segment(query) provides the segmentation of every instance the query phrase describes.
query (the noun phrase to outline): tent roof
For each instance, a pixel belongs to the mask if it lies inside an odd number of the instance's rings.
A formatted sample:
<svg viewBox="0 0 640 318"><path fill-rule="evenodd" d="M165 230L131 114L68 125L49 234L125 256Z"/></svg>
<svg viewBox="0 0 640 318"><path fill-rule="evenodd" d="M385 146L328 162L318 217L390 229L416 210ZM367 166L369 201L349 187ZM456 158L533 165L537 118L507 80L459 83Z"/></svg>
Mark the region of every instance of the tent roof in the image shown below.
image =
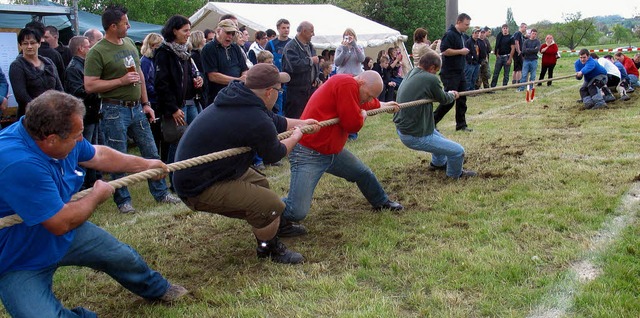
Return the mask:
<svg viewBox="0 0 640 318"><path fill-rule="evenodd" d="M65 13L57 13L61 8L68 8L46 0L38 2L38 6L24 5L0 5L0 28L13 29L20 29L32 20L32 15L38 16L42 16L42 22L46 25L52 25L61 30L68 28L72 26L68 16ZM159 33L162 27L159 25L130 21L131 27L128 32L128 36L135 41L142 41L147 34L153 32ZM78 11L78 19L79 33L82 34L87 30L93 28L103 31L101 16L83 11ZM43 13L40 11L46 11L48 6L52 13ZM37 12L33 12L34 6L41 10ZM16 9L22 8L22 12ZM58 15L48 15L54 13Z"/></svg>
<svg viewBox="0 0 640 318"><path fill-rule="evenodd" d="M291 22L291 35L295 34L295 29L302 21L306 20L314 24L315 34L311 41L317 49L337 48L342 40L344 30L349 27L353 28L357 35L359 44L365 47L373 47L395 43L399 40L405 41L407 37L400 34L400 32L333 5L323 4L264 4L209 2L190 17L193 27L200 30L208 29L215 29L221 15L230 13L237 17L239 23L251 29L256 30L276 29L276 22L281 18L285 18Z"/></svg>

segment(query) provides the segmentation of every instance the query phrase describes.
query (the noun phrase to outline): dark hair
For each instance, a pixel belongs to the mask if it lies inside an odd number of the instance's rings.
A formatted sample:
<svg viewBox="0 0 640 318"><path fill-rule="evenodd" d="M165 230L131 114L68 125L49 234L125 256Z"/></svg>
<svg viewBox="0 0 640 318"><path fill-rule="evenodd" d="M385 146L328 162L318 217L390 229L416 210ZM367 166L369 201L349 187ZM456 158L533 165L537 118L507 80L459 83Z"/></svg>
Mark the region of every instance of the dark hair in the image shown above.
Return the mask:
<svg viewBox="0 0 640 318"><path fill-rule="evenodd" d="M39 31L36 30L28 27L20 30L17 40L19 45L27 38L29 37L33 37L38 43L40 43L42 36Z"/></svg>
<svg viewBox="0 0 640 318"><path fill-rule="evenodd" d="M205 39L207 38L210 33L216 33L212 30L210 29L206 29L203 31Z"/></svg>
<svg viewBox="0 0 640 318"><path fill-rule="evenodd" d="M584 48L579 51L579 55L589 55L589 50L585 48Z"/></svg>
<svg viewBox="0 0 640 318"><path fill-rule="evenodd" d="M589 54L591 58L595 59L599 59L599 55L598 57L597 53L593 52Z"/></svg>
<svg viewBox="0 0 640 318"><path fill-rule="evenodd" d="M430 66L435 66L438 68L442 67L441 66L441 59L439 55L434 51L428 51L422 56L421 57L419 61L419 65L423 70L427 70Z"/></svg>
<svg viewBox="0 0 640 318"><path fill-rule="evenodd" d="M112 24L117 24L121 21L122 17L126 15L128 11L125 7L115 4L111 4L105 9L102 15L102 24L103 28L106 32Z"/></svg>
<svg viewBox="0 0 640 318"><path fill-rule="evenodd" d="M456 21L459 22L461 22L467 20L471 20L471 18L468 14L464 13L460 13L462 14L459 14Z"/></svg>
<svg viewBox="0 0 640 318"><path fill-rule="evenodd" d="M72 121L69 119L74 115L79 115L84 118L85 112L85 108L82 100L66 93L54 90L48 90L28 103L23 121L24 126L28 133L36 140L42 140L52 134L58 135L65 140L72 131Z"/></svg>
<svg viewBox="0 0 640 318"><path fill-rule="evenodd" d="M277 35L275 31L271 29L267 29L266 32L267 37L277 36L275 35Z"/></svg>
<svg viewBox="0 0 640 318"><path fill-rule="evenodd" d="M235 15L231 14L225 14L220 17L219 22L223 20L228 19L237 20L237 17Z"/></svg>
<svg viewBox="0 0 640 318"><path fill-rule="evenodd" d="M364 71L365 70L370 70L370 68L368 66L369 62L373 59L372 58L367 56L362 63Z"/></svg>
<svg viewBox="0 0 640 318"><path fill-rule="evenodd" d="M55 26L49 25L50 26L46 26L44 30L49 32L52 36L58 36L59 34L58 30Z"/></svg>
<svg viewBox="0 0 640 318"><path fill-rule="evenodd" d="M508 28L509 27L508 24L504 24L500 27L504 28L507 27Z"/></svg>
<svg viewBox="0 0 640 318"><path fill-rule="evenodd" d="M44 34L45 30L45 27L43 23L39 21L30 21L32 22L28 22L25 26L25 28L29 28L36 31L40 33L40 37L41 39Z"/></svg>
<svg viewBox="0 0 640 318"><path fill-rule="evenodd" d="M290 26L290 22L286 19L282 18L277 21L276 26L278 27L283 24L289 24Z"/></svg>
<svg viewBox="0 0 640 318"><path fill-rule="evenodd" d="M533 28L529 31L532 32L536 32L537 33L538 32L536 28Z"/></svg>
<svg viewBox="0 0 640 318"><path fill-rule="evenodd" d="M608 59L613 59L613 56L610 54L605 55L603 58Z"/></svg>
<svg viewBox="0 0 640 318"><path fill-rule="evenodd" d="M70 39L68 46L71 52L74 56L78 54L78 48L80 48L83 44L86 39L88 42L88 38L84 36L75 36Z"/></svg>
<svg viewBox="0 0 640 318"><path fill-rule="evenodd" d="M257 31L255 34L255 40L257 41L267 36L266 33L267 32L261 31Z"/></svg>
<svg viewBox="0 0 640 318"><path fill-rule="evenodd" d="M417 43L423 42L426 37L428 33L427 32L424 28L417 28L414 32L414 42L419 42Z"/></svg>
<svg viewBox="0 0 640 318"><path fill-rule="evenodd" d="M242 26L238 28L238 30L241 34L242 33L246 30L247 30L246 26Z"/></svg>
<svg viewBox="0 0 640 318"><path fill-rule="evenodd" d="M169 18L161 30L161 34L166 42L174 42L176 38L173 32L175 30L180 30L183 26L188 24L191 25L191 23L189 19L181 15L174 15Z"/></svg>

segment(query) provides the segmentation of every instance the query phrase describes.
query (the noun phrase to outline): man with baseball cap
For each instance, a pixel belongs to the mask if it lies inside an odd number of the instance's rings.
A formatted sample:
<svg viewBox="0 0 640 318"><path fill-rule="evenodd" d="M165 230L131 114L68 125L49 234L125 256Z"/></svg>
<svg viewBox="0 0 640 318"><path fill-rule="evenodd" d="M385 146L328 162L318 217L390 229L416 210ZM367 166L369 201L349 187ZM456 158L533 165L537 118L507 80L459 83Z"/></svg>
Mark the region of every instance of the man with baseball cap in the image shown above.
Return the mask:
<svg viewBox="0 0 640 318"><path fill-rule="evenodd" d="M177 193L189 208L195 211L203 211L246 220L251 226L257 241L257 257L262 258L270 258L273 262L292 264L301 263L304 259L301 254L288 250L278 239L276 234L280 224L280 218L285 206L279 195L269 189L269 184L266 177L252 168L252 161L256 153L267 163L277 162L289 153L302 136L299 127L303 125L316 125L315 130L320 130L315 119L300 120L281 117L271 111L283 84L291 80L288 74L279 72L275 66L270 64L257 64L248 71L245 82L235 80L219 92L215 102L208 107L192 122L180 141L176 152L176 161L183 160L236 147L250 147L252 151L245 153L174 172L173 183ZM277 134L293 128L291 136L279 142Z"/></svg>
<svg viewBox="0 0 640 318"><path fill-rule="evenodd" d="M208 86L206 104L211 104L220 90L229 84L232 80L245 80L248 68L246 64L246 59L239 46L234 42L238 29L236 23L230 19L224 19L219 22L216 29L216 35L213 41L208 42L202 49L203 68L208 80Z"/></svg>

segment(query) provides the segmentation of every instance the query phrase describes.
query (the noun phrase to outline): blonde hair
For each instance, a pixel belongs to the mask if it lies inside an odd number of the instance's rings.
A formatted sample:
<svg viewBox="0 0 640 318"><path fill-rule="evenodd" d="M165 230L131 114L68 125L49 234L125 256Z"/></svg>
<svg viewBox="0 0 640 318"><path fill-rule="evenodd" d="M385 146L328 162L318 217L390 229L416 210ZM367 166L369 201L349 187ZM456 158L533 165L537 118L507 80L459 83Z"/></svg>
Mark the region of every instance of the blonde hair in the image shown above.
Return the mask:
<svg viewBox="0 0 640 318"><path fill-rule="evenodd" d="M192 32L188 40L188 48L191 50L198 50L202 48L205 44L206 43L204 33L205 32L198 30Z"/></svg>
<svg viewBox="0 0 640 318"><path fill-rule="evenodd" d="M352 28L346 28L344 32L343 31L343 36L348 35L353 36L354 41L357 41L357 36L355 32Z"/></svg>
<svg viewBox="0 0 640 318"><path fill-rule="evenodd" d="M141 49L141 53L142 55L147 57L148 58L152 58L154 54L154 50L153 49L156 45L161 44L164 40L162 36L160 34L156 33L150 33L144 38L143 43Z"/></svg>
<svg viewBox="0 0 640 318"><path fill-rule="evenodd" d="M258 63L264 63L266 60L271 59L273 60L274 56L273 55L270 51L264 50L258 53L256 58Z"/></svg>

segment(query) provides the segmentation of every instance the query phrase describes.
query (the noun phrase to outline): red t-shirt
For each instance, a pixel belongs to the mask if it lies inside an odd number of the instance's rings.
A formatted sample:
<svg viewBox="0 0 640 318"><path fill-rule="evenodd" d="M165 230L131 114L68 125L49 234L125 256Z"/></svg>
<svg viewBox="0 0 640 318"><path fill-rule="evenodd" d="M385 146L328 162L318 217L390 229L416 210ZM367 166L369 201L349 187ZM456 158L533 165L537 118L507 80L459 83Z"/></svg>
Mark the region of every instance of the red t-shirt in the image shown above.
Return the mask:
<svg viewBox="0 0 640 318"><path fill-rule="evenodd" d="M361 114L361 109L368 110L380 108L380 102L375 98L371 101L362 105L360 103L359 85L352 75L346 74L339 74L331 77L311 96L301 116L301 119L314 119L322 121L334 118L339 118L340 122L336 125L324 127L316 134L305 134L299 143L304 146L326 155L339 153L343 148L348 138L348 134L358 132L364 124L364 120Z"/></svg>
<svg viewBox="0 0 640 318"><path fill-rule="evenodd" d="M624 56L623 65L628 74L632 74L636 76L636 77L640 77L639 72L634 63L632 59L625 55L622 56Z"/></svg>

